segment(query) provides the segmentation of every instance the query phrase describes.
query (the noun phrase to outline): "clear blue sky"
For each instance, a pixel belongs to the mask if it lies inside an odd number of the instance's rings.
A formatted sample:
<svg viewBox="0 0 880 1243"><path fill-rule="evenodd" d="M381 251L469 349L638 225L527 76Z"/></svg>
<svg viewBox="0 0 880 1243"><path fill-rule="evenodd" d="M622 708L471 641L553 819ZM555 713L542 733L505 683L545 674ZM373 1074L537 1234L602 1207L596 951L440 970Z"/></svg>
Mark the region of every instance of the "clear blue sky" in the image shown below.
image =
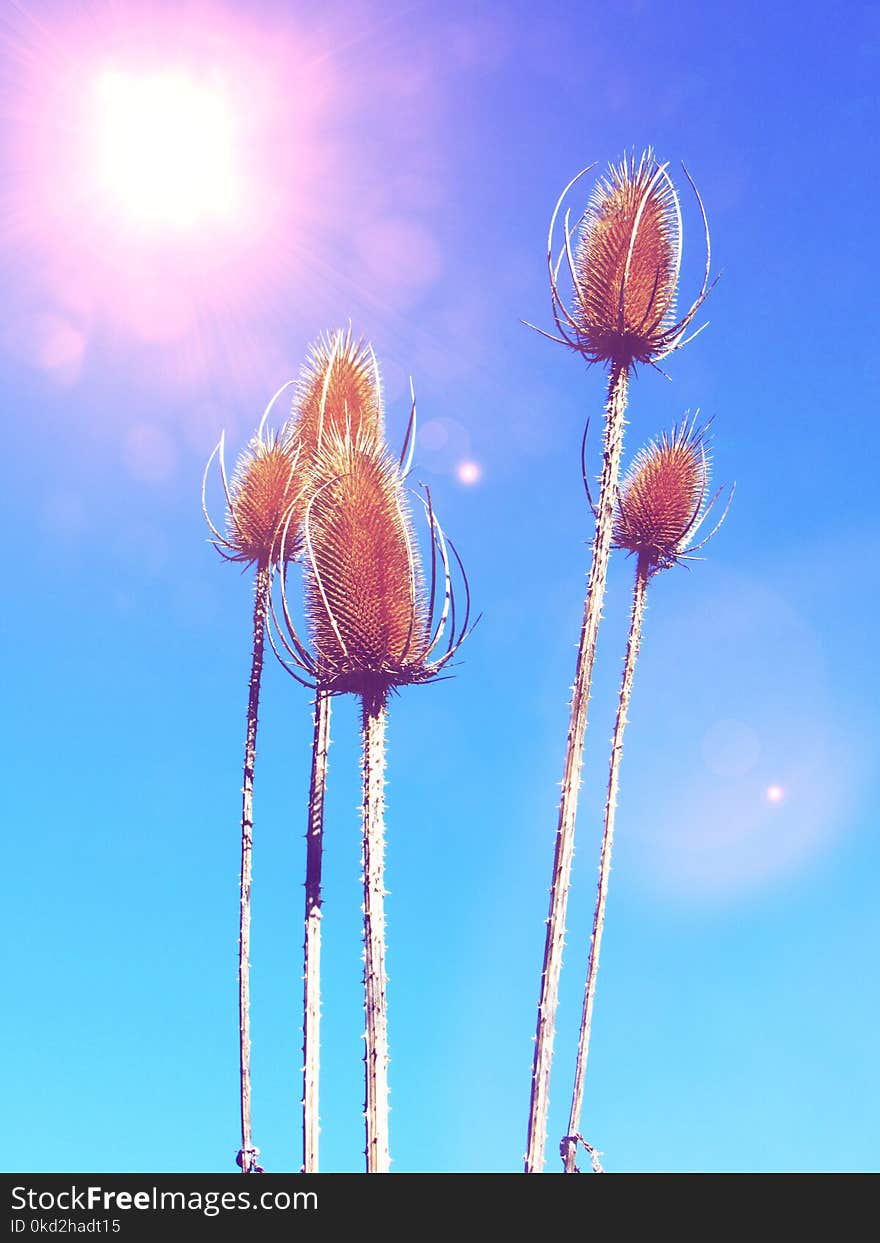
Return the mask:
<svg viewBox="0 0 880 1243"><path fill-rule="evenodd" d="M87 6L24 2L8 9L2 34L3 521L9 539L4 608L6 1107L0 1162L5 1170L231 1171L237 1146L237 871L251 587L207 545L199 505L200 471L222 427L239 448L275 387L296 373L311 338L347 319L374 342L387 383L389 435L401 436L411 372L424 428L417 463L466 562L482 619L453 681L409 690L391 704L387 833L393 1159L398 1171L520 1169L556 807L590 535L577 462L584 417L601 415L604 375L519 324L550 321L543 253L547 219L558 190L581 166L648 145L691 170L706 201L720 282L705 309L711 326L658 374L644 371L632 385L626 457L691 407L715 417L715 477L739 483L733 510L702 565L665 574L652 586L623 767L618 833L583 1125L609 1170L877 1170L878 839L876 614L878 375L873 332L878 15L866 5L653 3L304 4ZM146 19L160 57L171 11L180 36L163 54L224 73L234 49L275 49L253 84L268 138L250 146L266 214L232 243L199 236L193 267L104 227L98 198L64 196L76 179L75 143L52 172L60 100L102 56L123 69ZM270 1171L298 1169L303 839L310 728L308 696L271 663L266 673L257 770L253 958L254 1133ZM361 1168L363 1091L357 738L352 704L335 714L326 839L322 1168ZM631 563L612 563L587 746L553 1086L548 1168L565 1125L598 856L608 745L625 639ZM703 256L693 201L686 196L683 296L697 283ZM480 464L478 484L457 481L461 461Z"/></svg>

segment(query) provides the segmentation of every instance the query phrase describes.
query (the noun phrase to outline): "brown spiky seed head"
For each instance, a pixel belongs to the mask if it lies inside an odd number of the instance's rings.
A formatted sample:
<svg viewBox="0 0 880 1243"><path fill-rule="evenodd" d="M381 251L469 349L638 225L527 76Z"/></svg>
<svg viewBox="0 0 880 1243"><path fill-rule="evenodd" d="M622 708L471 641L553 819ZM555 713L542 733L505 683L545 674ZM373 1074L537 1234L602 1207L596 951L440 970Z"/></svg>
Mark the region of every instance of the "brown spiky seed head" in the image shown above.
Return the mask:
<svg viewBox="0 0 880 1243"><path fill-rule="evenodd" d="M279 534L286 515L302 489L301 473L298 467L300 455L296 442L287 430L277 434L270 432L255 436L239 457L229 484L229 503L226 514L227 554L234 560L267 566L280 555ZM285 559L292 558L294 541L290 540L285 550Z"/></svg>
<svg viewBox="0 0 880 1243"><path fill-rule="evenodd" d="M664 335L673 323L680 251L680 225L677 195L671 181L648 148L637 164L634 155L609 169L609 174L596 185L582 223L574 260L575 286L573 317L586 354L596 361L602 360L627 366L636 361L649 362L665 353L669 342Z"/></svg>
<svg viewBox="0 0 880 1243"><path fill-rule="evenodd" d="M644 559L649 569L658 570L672 564L686 548L699 520L708 482L709 460L703 440L704 431L686 420L669 434L663 433L659 439L640 450L622 484L614 528L614 543Z"/></svg>
<svg viewBox="0 0 880 1243"><path fill-rule="evenodd" d="M305 519L306 605L321 684L330 690L353 692L380 699L394 686L429 679L427 623L423 583L399 466L378 437L362 429L356 437L334 431L324 437L316 465L316 477L323 480L310 501Z"/></svg>
<svg viewBox="0 0 880 1243"><path fill-rule="evenodd" d="M305 461L312 465L326 435L334 430L342 437L348 427L355 438L361 428L377 436L382 436L384 420L380 380L376 360L372 350L364 339L355 339L350 329L321 336L311 347L299 381L292 422L301 445Z"/></svg>

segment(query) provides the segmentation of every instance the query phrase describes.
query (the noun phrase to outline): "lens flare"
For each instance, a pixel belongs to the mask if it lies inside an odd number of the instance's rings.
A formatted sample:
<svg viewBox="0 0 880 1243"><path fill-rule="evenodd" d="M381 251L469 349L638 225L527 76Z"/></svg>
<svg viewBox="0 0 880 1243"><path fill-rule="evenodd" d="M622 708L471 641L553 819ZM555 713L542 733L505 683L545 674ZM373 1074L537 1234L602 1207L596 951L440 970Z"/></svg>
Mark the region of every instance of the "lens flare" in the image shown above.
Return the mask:
<svg viewBox="0 0 880 1243"><path fill-rule="evenodd" d="M228 105L221 95L176 71L141 75L106 70L95 82L96 176L99 189L113 199L131 218L144 225L189 228L209 220L225 220L233 214L236 202L235 132Z"/></svg>
<svg viewBox="0 0 880 1243"><path fill-rule="evenodd" d="M339 213L318 184L349 200L356 169L347 137L327 137L337 118L348 113L360 83L340 80L329 57L319 53L326 37L289 20L274 25L222 0L194 0L184 5L160 6L139 0L122 5L102 1L92 6L70 6L52 27L20 15L21 54L10 58L9 72L0 82L0 107L15 123L4 126L0 154L15 174L0 181L0 256L15 273L10 285L21 305L5 308L14 329L0 334L0 346L27 355L64 383L74 382L97 339L112 332L114 349L142 362L150 384L164 389L213 385L219 375L248 390L265 387L265 373L284 374L289 368L287 337L276 324L314 310L328 284L325 256ZM56 337L45 364L39 328L47 316L70 327L67 337ZM144 346L163 359L159 367L141 352ZM33 325L32 340L19 325Z"/></svg>

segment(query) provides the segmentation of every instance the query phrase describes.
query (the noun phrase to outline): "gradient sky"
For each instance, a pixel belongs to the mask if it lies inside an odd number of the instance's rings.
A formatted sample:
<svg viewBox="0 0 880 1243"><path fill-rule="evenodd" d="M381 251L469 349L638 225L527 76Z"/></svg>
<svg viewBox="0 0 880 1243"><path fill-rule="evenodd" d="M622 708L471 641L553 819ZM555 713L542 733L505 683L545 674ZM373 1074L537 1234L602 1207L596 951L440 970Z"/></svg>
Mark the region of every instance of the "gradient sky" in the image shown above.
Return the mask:
<svg viewBox="0 0 880 1243"><path fill-rule="evenodd" d="M877 1170L878 839L876 609L878 396L869 259L875 223L877 11L864 4L448 3L77 4L21 1L2 20L1 354L5 457L2 528L12 537L3 614L7 793L3 1166L8 1171L231 1171L237 1149L237 900L241 766L252 586L209 548L198 502L201 469L222 428L234 453L319 332L349 320L374 343L385 380L390 438L402 435L412 374L422 422L417 466L466 562L482 620L452 681L409 689L391 704L387 825L393 1169L442 1171L520 1169L559 780L591 533L577 462L584 417L600 417L605 377L519 323L550 324L543 244L555 195L578 168L647 146L693 172L710 218L717 284L699 340L632 383L625 457L691 408L715 417L715 478L738 481L734 508L702 564L665 574L652 585L623 764L618 831L582 1129L610 1170ZM255 1138L269 1171L298 1169L303 839L310 733L309 697L274 663L267 667L257 768L252 1011ZM97 74L184 71L228 89L243 151L239 216L187 234L147 235L88 181L80 104ZM326 836L322 1169L359 1170L363 1141L359 776L354 707L335 711ZM596 876L608 747L625 640L632 564L612 561L588 735L553 1083L548 1169L565 1126ZM703 255L696 204L684 193L683 298L699 284ZM479 464L478 483L458 480L463 462Z"/></svg>

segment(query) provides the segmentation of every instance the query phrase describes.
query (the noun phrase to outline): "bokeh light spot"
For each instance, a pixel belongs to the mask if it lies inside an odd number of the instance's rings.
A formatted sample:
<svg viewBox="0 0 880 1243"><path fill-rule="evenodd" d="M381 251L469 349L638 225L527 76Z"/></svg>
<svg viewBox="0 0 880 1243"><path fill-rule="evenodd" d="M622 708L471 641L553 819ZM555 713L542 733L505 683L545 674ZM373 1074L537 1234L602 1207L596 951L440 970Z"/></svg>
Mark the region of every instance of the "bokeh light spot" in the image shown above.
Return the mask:
<svg viewBox="0 0 880 1243"><path fill-rule="evenodd" d="M471 460L467 460L459 464L456 474L458 479L462 484L470 486L476 484L482 478L482 470L478 463Z"/></svg>

